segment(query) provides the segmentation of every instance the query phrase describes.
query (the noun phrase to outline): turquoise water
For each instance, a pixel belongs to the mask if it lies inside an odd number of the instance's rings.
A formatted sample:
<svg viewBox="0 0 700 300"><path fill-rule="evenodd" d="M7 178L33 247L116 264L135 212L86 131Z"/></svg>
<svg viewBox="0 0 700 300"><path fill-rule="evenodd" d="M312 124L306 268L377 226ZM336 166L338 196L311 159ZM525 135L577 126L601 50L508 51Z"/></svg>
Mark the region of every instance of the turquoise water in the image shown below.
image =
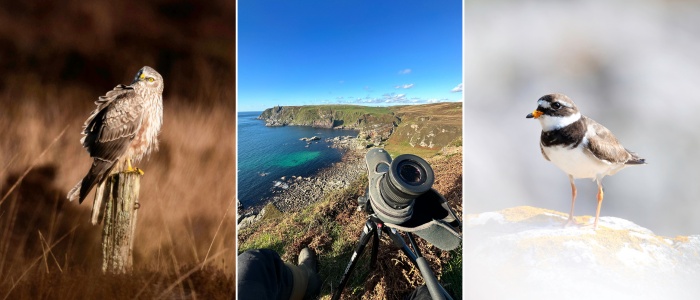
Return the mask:
<svg viewBox="0 0 700 300"><path fill-rule="evenodd" d="M312 176L321 169L341 160L343 153L339 150L330 148L330 143L325 142L326 138L349 135L356 136L358 132L349 130L337 130L295 126L275 127L266 127L264 121L256 119L262 112L238 112L238 171L237 178L238 200L246 207L263 205L266 198L270 197L275 189L279 191L280 187L275 187L275 181L279 181L281 177L301 176L306 177ZM309 144L299 138L317 136L322 138Z"/></svg>
<svg viewBox="0 0 700 300"><path fill-rule="evenodd" d="M296 152L287 154L283 154L278 157L273 161L274 165L282 167L294 167L301 166L307 163L311 163L317 158L321 155L321 151L308 151L306 152Z"/></svg>

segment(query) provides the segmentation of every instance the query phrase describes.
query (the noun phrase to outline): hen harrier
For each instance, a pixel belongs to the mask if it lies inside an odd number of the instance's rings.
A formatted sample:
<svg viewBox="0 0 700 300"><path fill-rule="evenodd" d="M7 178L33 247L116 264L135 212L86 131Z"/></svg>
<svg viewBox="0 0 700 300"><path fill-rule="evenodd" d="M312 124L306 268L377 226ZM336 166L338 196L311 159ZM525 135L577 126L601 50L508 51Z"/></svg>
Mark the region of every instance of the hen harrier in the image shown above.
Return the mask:
<svg viewBox="0 0 700 300"><path fill-rule="evenodd" d="M97 184L103 184L105 180L112 172L121 170L142 172L138 169L133 169L131 161L138 162L146 155L159 147L157 137L162 124L163 117L162 94L164 87L162 76L151 67L144 66L136 75L132 83L128 86L120 84L96 101L97 107L85 122L81 142L93 159L91 167L87 174L68 194L68 199L72 201L77 198L81 204L89 192Z"/></svg>

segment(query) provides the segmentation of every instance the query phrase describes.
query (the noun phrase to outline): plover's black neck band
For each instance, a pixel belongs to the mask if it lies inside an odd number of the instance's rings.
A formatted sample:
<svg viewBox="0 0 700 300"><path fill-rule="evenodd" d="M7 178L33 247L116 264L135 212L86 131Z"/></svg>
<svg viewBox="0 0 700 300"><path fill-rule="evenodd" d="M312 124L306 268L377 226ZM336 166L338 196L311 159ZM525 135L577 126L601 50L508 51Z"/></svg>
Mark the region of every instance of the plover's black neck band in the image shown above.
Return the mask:
<svg viewBox="0 0 700 300"><path fill-rule="evenodd" d="M542 131L541 136L541 144L546 147L557 146L564 146L574 148L580 144L585 136L587 127L585 120L583 116L576 121L564 127L548 131Z"/></svg>

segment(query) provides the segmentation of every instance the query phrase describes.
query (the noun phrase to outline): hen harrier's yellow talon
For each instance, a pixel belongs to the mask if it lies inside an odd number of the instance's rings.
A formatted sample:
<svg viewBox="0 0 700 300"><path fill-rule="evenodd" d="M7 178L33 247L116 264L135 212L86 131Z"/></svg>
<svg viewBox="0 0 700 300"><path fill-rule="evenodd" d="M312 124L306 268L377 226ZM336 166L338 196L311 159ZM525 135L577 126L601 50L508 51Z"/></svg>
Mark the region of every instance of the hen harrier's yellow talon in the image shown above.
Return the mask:
<svg viewBox="0 0 700 300"><path fill-rule="evenodd" d="M144 171L138 168L134 168L132 167L127 169L123 171L126 173L138 173L140 175L144 175Z"/></svg>
<svg viewBox="0 0 700 300"><path fill-rule="evenodd" d="M139 173L140 175L144 175L144 173L141 169L137 168L134 168L131 163L131 159L126 158L128 159L126 161L127 167L124 171L124 172L129 173Z"/></svg>
<svg viewBox="0 0 700 300"><path fill-rule="evenodd" d="M128 158L126 159L127 167L125 171L128 172L133 172L136 170L132 167L131 160Z"/></svg>

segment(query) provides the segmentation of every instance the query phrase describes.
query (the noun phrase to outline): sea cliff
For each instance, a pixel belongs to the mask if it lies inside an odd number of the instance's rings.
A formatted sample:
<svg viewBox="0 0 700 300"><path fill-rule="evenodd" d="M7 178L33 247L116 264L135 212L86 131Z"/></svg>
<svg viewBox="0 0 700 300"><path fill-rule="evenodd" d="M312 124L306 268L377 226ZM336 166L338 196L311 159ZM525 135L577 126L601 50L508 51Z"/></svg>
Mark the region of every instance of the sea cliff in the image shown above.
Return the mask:
<svg viewBox="0 0 700 300"><path fill-rule="evenodd" d="M461 139L462 103L456 103L442 103L419 105L383 107L372 107L352 105L276 106L265 110L258 118L265 121L267 126L308 126L324 128L349 129L359 130L358 138L365 141L365 146L386 145L389 151L397 153L413 152L412 148L438 151L446 146L461 146Z"/></svg>

